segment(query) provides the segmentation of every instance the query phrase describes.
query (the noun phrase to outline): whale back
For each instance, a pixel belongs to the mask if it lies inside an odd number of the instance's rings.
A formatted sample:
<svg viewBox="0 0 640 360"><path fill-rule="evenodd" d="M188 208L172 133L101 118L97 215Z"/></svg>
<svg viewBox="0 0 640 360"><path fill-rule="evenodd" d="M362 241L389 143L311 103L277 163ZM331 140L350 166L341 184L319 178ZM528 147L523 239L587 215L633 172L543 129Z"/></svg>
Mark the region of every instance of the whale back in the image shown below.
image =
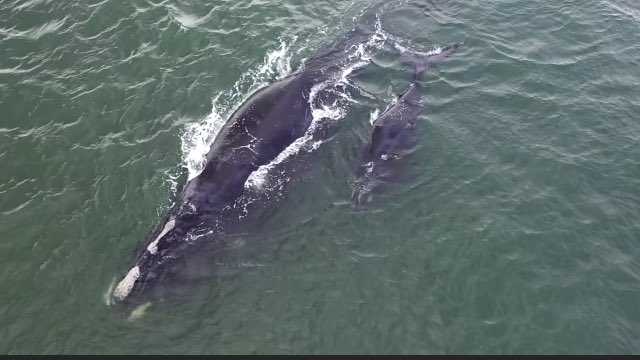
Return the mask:
<svg viewBox="0 0 640 360"><path fill-rule="evenodd" d="M215 139L207 156L207 161L203 171L186 185L184 197L186 201L198 207L198 211L217 208L240 196L249 175L259 167L270 162L291 143L304 134L310 123L311 119L308 102L308 96L311 85L302 74L295 74L257 91L234 112Z"/></svg>

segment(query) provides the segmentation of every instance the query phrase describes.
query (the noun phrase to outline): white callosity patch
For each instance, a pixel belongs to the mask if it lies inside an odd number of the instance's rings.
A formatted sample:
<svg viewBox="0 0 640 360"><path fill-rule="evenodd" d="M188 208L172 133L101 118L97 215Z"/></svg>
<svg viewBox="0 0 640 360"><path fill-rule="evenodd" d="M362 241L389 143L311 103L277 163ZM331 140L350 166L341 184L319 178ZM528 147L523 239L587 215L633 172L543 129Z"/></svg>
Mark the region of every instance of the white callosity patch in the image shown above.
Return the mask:
<svg viewBox="0 0 640 360"><path fill-rule="evenodd" d="M156 239L147 246L147 251L152 254L155 254L157 251L157 245L160 239L175 227L175 221L176 220L172 219L166 223L163 229L160 234L156 237Z"/></svg>
<svg viewBox="0 0 640 360"><path fill-rule="evenodd" d="M140 276L140 269L138 266L134 266L120 282L116 287L113 293L113 295L116 299L121 300L125 299L129 294L133 288L134 284Z"/></svg>

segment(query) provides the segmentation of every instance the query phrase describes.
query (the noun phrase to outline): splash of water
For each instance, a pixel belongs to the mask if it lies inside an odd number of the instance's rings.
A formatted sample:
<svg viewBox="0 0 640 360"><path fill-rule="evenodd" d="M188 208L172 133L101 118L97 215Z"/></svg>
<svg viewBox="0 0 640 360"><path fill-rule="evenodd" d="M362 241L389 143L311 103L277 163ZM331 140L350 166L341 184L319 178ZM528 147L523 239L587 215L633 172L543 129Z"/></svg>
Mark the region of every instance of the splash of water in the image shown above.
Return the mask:
<svg viewBox="0 0 640 360"><path fill-rule="evenodd" d="M372 126L378 117L380 113L379 109L375 108L370 114L369 122Z"/></svg>
<svg viewBox="0 0 640 360"><path fill-rule="evenodd" d="M419 51L406 47L402 45L397 41L393 41L393 46L402 53L409 53L416 54L424 56L429 56L441 54L444 49L443 47L439 46L434 46L429 50L427 52L423 52Z"/></svg>
<svg viewBox="0 0 640 360"><path fill-rule="evenodd" d="M219 109L220 93L212 101L212 111L204 120L198 123L188 124L182 136L181 148L183 156L183 165L188 171L188 178L189 180L197 176L202 170L206 161L206 154L208 153L210 145L224 124L224 120Z"/></svg>

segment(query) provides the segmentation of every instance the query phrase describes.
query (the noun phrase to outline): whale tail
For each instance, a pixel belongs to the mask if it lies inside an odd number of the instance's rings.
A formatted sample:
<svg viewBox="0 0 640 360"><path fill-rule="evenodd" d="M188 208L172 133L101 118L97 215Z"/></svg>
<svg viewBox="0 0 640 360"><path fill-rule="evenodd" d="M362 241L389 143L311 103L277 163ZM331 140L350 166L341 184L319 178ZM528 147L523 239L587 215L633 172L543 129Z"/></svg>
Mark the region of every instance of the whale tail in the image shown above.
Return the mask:
<svg viewBox="0 0 640 360"><path fill-rule="evenodd" d="M413 81L419 80L422 75L431 68L432 65L439 63L445 60L455 52L463 43L457 43L452 45L441 48L436 48L426 53L414 52L404 48L396 47L402 52L401 61L414 67Z"/></svg>

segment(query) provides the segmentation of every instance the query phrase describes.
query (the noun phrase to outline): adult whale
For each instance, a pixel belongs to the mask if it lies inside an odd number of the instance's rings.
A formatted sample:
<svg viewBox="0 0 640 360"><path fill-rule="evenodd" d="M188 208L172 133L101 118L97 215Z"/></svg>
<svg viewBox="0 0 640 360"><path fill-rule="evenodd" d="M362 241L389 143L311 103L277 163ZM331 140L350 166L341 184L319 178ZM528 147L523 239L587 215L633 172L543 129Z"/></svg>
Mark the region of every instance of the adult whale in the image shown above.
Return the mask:
<svg viewBox="0 0 640 360"><path fill-rule="evenodd" d="M271 162L290 145L307 133L313 118L313 101L321 101L325 104L331 104L343 98L339 92L345 90L340 86L331 87L331 82L338 84L345 70L363 61L357 50L367 45L375 33L363 25L359 25L333 46L307 60L302 70L255 92L232 114L214 140L206 157L206 163L201 173L186 183L175 205L160 224L150 234L138 254L132 267L115 288L112 294L115 300L122 301L150 287L160 279L169 267L196 245L223 233L228 223L238 221L231 210L245 190L245 184L250 175L259 168Z"/></svg>
<svg viewBox="0 0 640 360"><path fill-rule="evenodd" d="M404 158L413 151L417 143L416 128L416 121L424 108L423 87L420 83L421 76L429 70L432 65L444 60L457 50L461 44L456 44L443 48L437 49L425 54L411 52L404 50L402 57L403 62L408 63L414 66L413 78L407 90L373 122L373 127L370 138L363 150L360 164L356 172L356 179L352 196L352 200L355 205L360 205L371 200L372 192L397 176L397 169Z"/></svg>

